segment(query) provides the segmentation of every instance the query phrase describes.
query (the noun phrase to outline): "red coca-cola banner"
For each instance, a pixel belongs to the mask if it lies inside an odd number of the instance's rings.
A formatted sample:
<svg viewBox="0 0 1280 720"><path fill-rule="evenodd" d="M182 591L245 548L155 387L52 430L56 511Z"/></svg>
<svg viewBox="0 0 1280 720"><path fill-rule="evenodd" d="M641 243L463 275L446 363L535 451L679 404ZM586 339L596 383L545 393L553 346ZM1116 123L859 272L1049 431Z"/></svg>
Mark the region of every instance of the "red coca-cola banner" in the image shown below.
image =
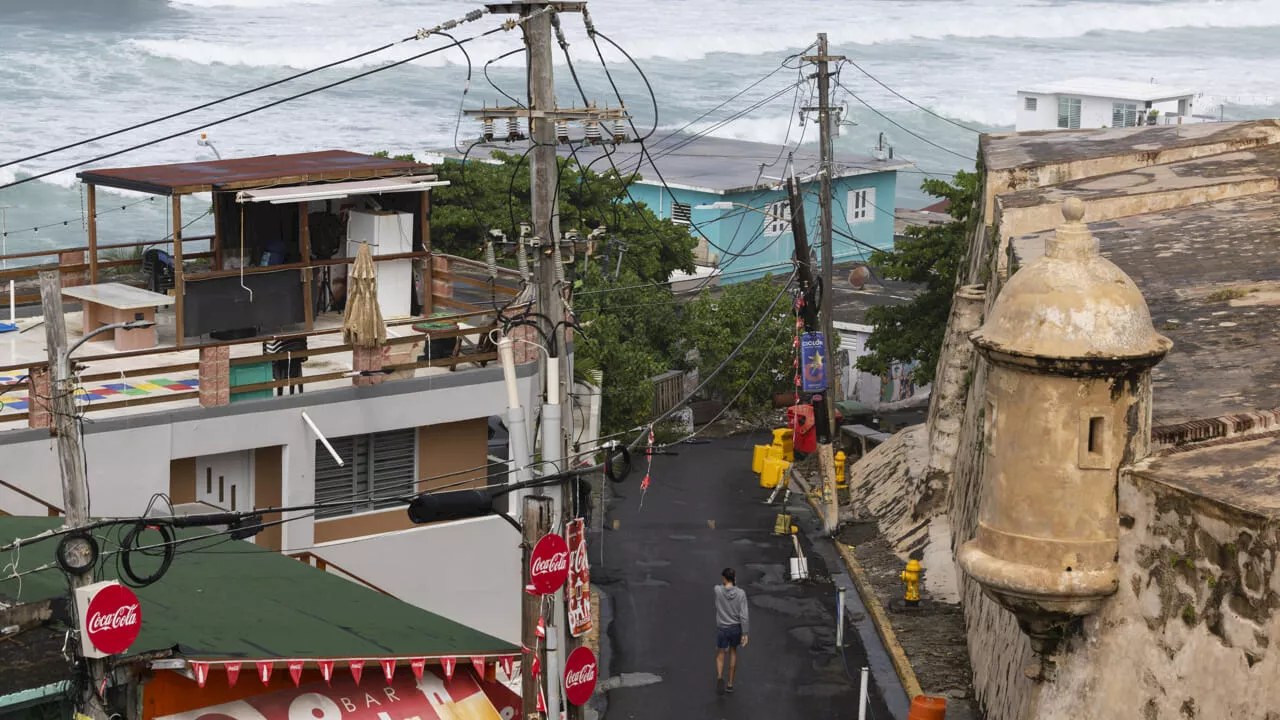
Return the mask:
<svg viewBox="0 0 1280 720"><path fill-rule="evenodd" d="M585 704L590 698L595 689L598 673L598 664L594 654L588 647L578 647L569 654L565 664L564 679L565 697L571 703L579 706Z"/></svg>
<svg viewBox="0 0 1280 720"><path fill-rule="evenodd" d="M592 618L588 556L584 521L580 518L568 523L566 533L568 538L569 564L567 607L570 634L574 637L580 637L592 629Z"/></svg>
<svg viewBox="0 0 1280 720"><path fill-rule="evenodd" d="M299 685L304 665L304 661L300 660L289 660L287 663L288 670L295 686Z"/></svg>
<svg viewBox="0 0 1280 720"><path fill-rule="evenodd" d="M325 680L326 684L331 684L335 662L334 660L319 660L317 663L323 679Z"/></svg>
<svg viewBox="0 0 1280 720"><path fill-rule="evenodd" d="M387 658L380 661L381 666L385 677L388 683L392 682L396 668L397 660L393 658Z"/></svg>
<svg viewBox="0 0 1280 720"><path fill-rule="evenodd" d="M452 679L456 665L456 657L445 657L441 659L441 663L446 679Z"/></svg>
<svg viewBox="0 0 1280 720"><path fill-rule="evenodd" d="M85 632L92 646L105 655L119 654L127 650L138 636L142 626L140 602L132 590L120 584L112 582L103 584L89 601L83 619Z"/></svg>
<svg viewBox="0 0 1280 720"><path fill-rule="evenodd" d="M534 547L530 560L530 582L536 594L546 595L554 593L563 586L568 576L568 547L564 539L559 534L549 533L542 537Z"/></svg>
<svg viewBox="0 0 1280 720"><path fill-rule="evenodd" d="M242 664L241 662L227 662L224 667L226 672L228 687L234 687L238 679Z"/></svg>
<svg viewBox="0 0 1280 720"><path fill-rule="evenodd" d="M190 662L192 671L195 677L198 687L203 688L207 680L209 669L209 662Z"/></svg>
<svg viewBox="0 0 1280 720"><path fill-rule="evenodd" d="M257 670L261 681L263 685L268 685L273 669L273 661L258 661L256 664Z"/></svg>
<svg viewBox="0 0 1280 720"><path fill-rule="evenodd" d="M417 717L421 720L502 720L519 716L520 700L517 694L500 684L480 682L469 672L460 672L449 682L434 668L424 673L421 682L402 673L390 684L359 686L349 677L335 678L331 688L320 681L296 688L254 696L198 710L160 717L156 720L291 720L295 718L323 720L401 720Z"/></svg>

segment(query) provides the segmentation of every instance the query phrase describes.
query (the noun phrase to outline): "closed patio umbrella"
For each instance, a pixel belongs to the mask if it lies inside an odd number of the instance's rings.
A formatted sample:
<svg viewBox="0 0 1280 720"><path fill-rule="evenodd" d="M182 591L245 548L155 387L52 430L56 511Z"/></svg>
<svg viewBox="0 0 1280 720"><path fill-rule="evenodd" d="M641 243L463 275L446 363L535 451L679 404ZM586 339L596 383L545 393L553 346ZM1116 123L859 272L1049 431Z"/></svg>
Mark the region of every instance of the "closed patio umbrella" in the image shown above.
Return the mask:
<svg viewBox="0 0 1280 720"><path fill-rule="evenodd" d="M386 328L379 306L377 294L377 273L368 244L361 243L356 259L348 276L348 295L344 314L343 333L346 342L357 348L378 348L386 343Z"/></svg>

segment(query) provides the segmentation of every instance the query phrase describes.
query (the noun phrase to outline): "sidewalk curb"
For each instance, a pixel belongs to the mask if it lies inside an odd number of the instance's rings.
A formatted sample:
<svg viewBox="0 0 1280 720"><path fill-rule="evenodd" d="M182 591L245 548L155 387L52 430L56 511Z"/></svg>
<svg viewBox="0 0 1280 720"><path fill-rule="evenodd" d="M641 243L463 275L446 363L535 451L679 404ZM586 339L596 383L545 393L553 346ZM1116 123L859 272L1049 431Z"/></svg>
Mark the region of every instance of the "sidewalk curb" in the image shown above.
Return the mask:
<svg viewBox="0 0 1280 720"><path fill-rule="evenodd" d="M888 616L865 571L857 560L852 546L844 544L834 537L829 537L844 562L857 591L872 620L910 702L913 698L924 694L902 646L898 641ZM793 471L792 478L799 480L800 489L809 505L822 518L822 510L808 491L805 483Z"/></svg>

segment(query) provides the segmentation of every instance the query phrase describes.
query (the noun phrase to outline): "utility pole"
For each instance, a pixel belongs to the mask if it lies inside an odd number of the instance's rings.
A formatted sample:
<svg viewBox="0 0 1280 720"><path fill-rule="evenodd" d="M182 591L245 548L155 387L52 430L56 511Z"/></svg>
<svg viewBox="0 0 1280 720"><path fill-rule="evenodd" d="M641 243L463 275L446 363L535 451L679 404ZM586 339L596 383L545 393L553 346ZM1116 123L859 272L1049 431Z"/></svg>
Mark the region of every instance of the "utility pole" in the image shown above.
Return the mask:
<svg viewBox="0 0 1280 720"><path fill-rule="evenodd" d="M818 427L818 452L823 482L824 529L833 533L839 522L839 513L832 442L835 427L834 410L834 398L830 397L834 379L833 328L831 311L833 291L832 192L832 153L833 155L829 77L829 61L842 60L844 56L829 56L827 35L819 32L817 42L817 55L803 58L817 65L818 106L821 157L819 207L822 250L822 273L821 318L825 342L826 381L825 402L827 432L825 436Z"/></svg>
<svg viewBox="0 0 1280 720"><path fill-rule="evenodd" d="M53 432L57 439L65 513L65 527L78 528L88 524L88 489L80 435L73 395L75 383L71 374L65 320L62 309L60 272L44 270L39 276L50 379L48 400ZM106 720L108 715L99 694L105 680L105 659L84 659L79 652L80 644L76 642L69 644L79 663L84 663L89 677L81 695L75 699L77 711L95 720ZM93 572L80 575L67 573L70 600L69 606L74 614L76 589L93 583Z"/></svg>
<svg viewBox="0 0 1280 720"><path fill-rule="evenodd" d="M523 590L531 584L530 563L533 549L538 540L551 530L552 505L549 497L527 495L523 497L521 526L522 530L522 639L523 648L521 682L522 709L521 718L525 720L538 717L537 702L539 691L540 677L534 675L531 669L535 663L546 668L546 646L537 636L536 626L542 612L542 596L528 593Z"/></svg>

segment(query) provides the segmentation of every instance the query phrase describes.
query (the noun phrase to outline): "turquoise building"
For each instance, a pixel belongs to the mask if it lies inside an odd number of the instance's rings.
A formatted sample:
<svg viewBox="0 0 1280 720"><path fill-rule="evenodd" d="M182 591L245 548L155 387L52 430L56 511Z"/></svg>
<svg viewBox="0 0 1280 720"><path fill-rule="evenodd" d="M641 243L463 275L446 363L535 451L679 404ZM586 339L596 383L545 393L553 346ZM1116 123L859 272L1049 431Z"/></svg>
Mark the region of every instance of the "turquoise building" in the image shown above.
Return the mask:
<svg viewBox="0 0 1280 720"><path fill-rule="evenodd" d="M642 156L639 144L582 147L575 149L578 161L600 169L604 150L611 151L613 163L624 172L639 172L642 178L629 189L633 199L650 207L658 216L689 227L691 234L698 238L697 262L702 266L699 276L716 274L720 283L740 282L788 270L794 251L790 205L780 179L793 173L801 180L807 237L816 258L821 259L818 230L819 161L817 148L793 148L738 140L675 135L647 144L648 156ZM833 189L833 255L836 263L866 259L870 247L890 249L893 245L896 171L912 165L899 159L839 154L834 158Z"/></svg>

